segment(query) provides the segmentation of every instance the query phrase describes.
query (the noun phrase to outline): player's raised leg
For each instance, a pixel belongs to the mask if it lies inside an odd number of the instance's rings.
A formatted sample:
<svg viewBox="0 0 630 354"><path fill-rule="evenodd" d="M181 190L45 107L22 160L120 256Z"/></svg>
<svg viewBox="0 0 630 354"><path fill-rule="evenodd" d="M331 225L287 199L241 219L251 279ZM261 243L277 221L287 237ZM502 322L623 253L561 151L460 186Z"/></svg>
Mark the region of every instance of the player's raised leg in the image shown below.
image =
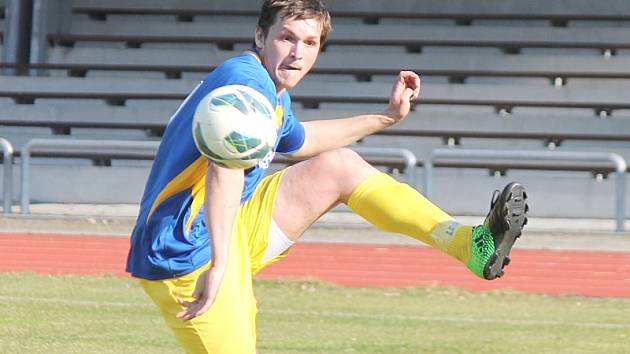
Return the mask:
<svg viewBox="0 0 630 354"><path fill-rule="evenodd" d="M407 235L438 248L466 264L476 274L488 280L502 275L502 269L509 262L508 253L526 221L526 196L520 184L509 185L493 204L485 223L474 228L460 224L414 189L375 169L350 149L336 149L292 166L284 175L276 198L274 220L290 239L295 240L314 222L327 211L339 203L345 203L355 212L380 229Z"/></svg>

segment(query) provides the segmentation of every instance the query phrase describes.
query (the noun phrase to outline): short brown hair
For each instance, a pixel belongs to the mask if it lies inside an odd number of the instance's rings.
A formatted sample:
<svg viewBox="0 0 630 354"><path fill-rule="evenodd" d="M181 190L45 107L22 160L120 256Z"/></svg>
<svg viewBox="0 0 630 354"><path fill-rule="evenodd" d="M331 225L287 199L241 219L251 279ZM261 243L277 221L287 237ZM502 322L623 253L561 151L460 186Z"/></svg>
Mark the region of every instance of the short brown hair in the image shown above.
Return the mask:
<svg viewBox="0 0 630 354"><path fill-rule="evenodd" d="M320 40L320 46L323 46L332 27L330 14L324 3L320 0L264 0L262 6L261 12L257 26L263 33L264 37L266 37L270 28L275 22L277 18L280 19L294 18L299 19L310 19L314 18L320 21L322 28Z"/></svg>

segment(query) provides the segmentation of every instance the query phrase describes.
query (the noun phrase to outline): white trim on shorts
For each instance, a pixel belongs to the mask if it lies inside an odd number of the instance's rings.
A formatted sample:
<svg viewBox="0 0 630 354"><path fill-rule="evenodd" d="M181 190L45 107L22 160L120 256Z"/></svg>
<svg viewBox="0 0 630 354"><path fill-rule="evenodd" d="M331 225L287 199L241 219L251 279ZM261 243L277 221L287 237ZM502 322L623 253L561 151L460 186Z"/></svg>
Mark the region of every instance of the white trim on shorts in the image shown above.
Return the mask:
<svg viewBox="0 0 630 354"><path fill-rule="evenodd" d="M263 258L262 263L264 264L286 251L290 247L296 242L291 240L290 240L280 228L277 224L273 218L271 218L268 237L268 242Z"/></svg>

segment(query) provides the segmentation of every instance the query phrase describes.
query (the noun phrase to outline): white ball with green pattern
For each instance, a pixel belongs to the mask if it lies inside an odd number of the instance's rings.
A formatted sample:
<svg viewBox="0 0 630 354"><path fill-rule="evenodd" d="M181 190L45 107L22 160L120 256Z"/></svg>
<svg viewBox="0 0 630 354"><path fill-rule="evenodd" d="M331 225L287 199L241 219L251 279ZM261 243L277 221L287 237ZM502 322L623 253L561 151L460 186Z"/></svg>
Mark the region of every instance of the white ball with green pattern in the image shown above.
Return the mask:
<svg viewBox="0 0 630 354"><path fill-rule="evenodd" d="M215 163L221 166L236 169L249 169L264 159L269 159L273 154L273 150L277 137L277 131L275 111L266 97L256 90L244 85L226 85L213 90L200 101L194 114L192 126L193 139L200 153Z"/></svg>

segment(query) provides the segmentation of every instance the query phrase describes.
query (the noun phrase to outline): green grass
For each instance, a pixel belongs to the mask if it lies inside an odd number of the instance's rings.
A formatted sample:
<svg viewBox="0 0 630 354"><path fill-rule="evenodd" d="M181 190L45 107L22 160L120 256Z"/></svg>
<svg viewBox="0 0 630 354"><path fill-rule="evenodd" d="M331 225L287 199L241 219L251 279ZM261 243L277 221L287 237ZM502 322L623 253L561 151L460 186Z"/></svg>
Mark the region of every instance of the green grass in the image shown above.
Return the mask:
<svg viewBox="0 0 630 354"><path fill-rule="evenodd" d="M260 309L258 347L259 353L600 353L627 353L630 346L630 299L601 299L577 297L555 297L523 294L512 292L472 293L461 290L438 288L396 289L362 289L337 287L314 282L280 282L258 281L256 291ZM17 274L0 274L0 353L176 353L181 351L154 306L133 280L110 277L72 277L48 276L21 273Z"/></svg>

